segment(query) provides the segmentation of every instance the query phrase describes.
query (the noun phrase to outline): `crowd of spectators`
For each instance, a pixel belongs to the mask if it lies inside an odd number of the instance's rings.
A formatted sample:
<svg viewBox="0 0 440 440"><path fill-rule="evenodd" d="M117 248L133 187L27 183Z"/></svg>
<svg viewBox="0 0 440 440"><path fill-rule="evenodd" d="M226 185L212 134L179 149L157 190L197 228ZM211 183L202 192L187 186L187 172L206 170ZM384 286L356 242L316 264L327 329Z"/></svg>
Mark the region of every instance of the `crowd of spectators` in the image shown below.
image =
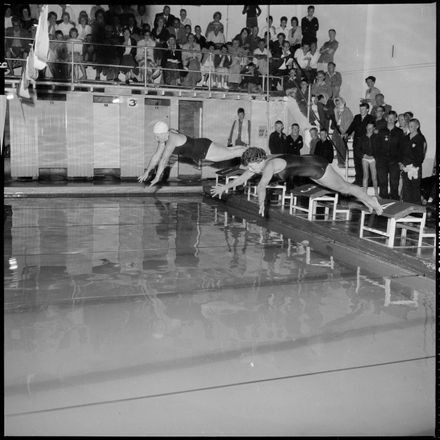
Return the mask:
<svg viewBox="0 0 440 440"><path fill-rule="evenodd" d="M142 82L174 86L203 87L259 93L268 89L294 99L303 113L312 125L310 151L323 156L330 162L336 157L340 167L346 167L348 137L353 136L355 184L366 187L371 177L376 193L383 197L420 203L421 166L426 152L426 141L420 131L420 123L411 112L397 114L376 85L376 77L368 76L365 80L367 87L360 101L359 114L354 115L341 94L342 78L334 60L338 45L335 28L328 31L328 40L318 45L317 33L320 25L313 6L307 7L307 15L302 18L281 16L276 27L272 16L266 17L266 24L260 32L257 21L262 9L257 5L243 5L242 14L246 16L245 26L232 40L227 40L221 12L215 12L204 33L200 25L194 24L183 7L175 16L167 5L153 17L148 16L146 5L109 4L107 11L100 5L93 5L89 11L81 10L77 18L70 5L49 5L48 28L50 41L48 67L41 75L56 79L85 79L88 66L95 71L95 80L120 81L120 72L126 82ZM16 67L23 67L38 20L40 5L5 5L5 52L10 75ZM292 134L285 136L282 122L278 121L269 140L269 147L272 153L301 154L302 142L299 135L299 126L295 123L291 126Z"/></svg>

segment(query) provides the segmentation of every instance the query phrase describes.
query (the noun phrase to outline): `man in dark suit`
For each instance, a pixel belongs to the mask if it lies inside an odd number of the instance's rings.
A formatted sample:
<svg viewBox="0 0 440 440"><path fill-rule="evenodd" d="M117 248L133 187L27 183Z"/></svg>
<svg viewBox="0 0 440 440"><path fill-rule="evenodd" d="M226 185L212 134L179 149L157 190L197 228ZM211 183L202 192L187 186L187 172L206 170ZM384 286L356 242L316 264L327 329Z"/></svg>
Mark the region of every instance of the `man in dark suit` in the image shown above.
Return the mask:
<svg viewBox="0 0 440 440"><path fill-rule="evenodd" d="M287 141L287 137L285 133L283 133L284 126L282 121L278 120L275 124L275 131L270 134L269 141L269 149L271 154L286 154L287 152L288 145Z"/></svg>
<svg viewBox="0 0 440 440"><path fill-rule="evenodd" d="M154 24L154 28L156 25L157 19L161 16L164 20L164 25L166 28L174 26L173 25L175 16L170 13L170 7L166 4L163 8L163 12L161 13L157 13L155 17Z"/></svg>
<svg viewBox="0 0 440 440"><path fill-rule="evenodd" d="M343 135L346 140L353 132L353 148L355 171L355 185L362 186L363 173L362 160L363 155L360 140L361 137L366 134L366 128L368 123L374 123L374 117L370 114L368 114L369 108L369 104L365 102L360 104L360 114L355 115L352 122Z"/></svg>

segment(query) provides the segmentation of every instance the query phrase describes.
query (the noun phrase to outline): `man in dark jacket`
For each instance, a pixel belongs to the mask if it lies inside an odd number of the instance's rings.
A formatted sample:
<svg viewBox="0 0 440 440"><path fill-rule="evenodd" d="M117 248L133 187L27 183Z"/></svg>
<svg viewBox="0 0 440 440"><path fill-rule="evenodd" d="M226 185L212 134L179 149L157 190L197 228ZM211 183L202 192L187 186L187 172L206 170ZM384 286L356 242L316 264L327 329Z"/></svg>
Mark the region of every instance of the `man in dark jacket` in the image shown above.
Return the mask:
<svg viewBox="0 0 440 440"><path fill-rule="evenodd" d="M329 164L333 163L334 153L333 146L331 142L328 138L328 131L323 127L320 131L320 138L316 145L314 153L315 155L320 156L326 159Z"/></svg>
<svg viewBox="0 0 440 440"><path fill-rule="evenodd" d="M287 154L287 139L286 135L283 131L284 126L282 121L278 120L275 124L275 131L270 134L269 141L269 149L272 154Z"/></svg>
<svg viewBox="0 0 440 440"><path fill-rule="evenodd" d="M369 109L369 104L365 102L360 104L360 113L356 115L350 125L347 129L345 133L343 133L345 140L353 133L353 148L355 171L355 179L354 184L362 186L363 171L362 164L362 157L363 155L361 146L359 141L362 136L366 134L366 127L368 123L374 122L374 117L368 113Z"/></svg>

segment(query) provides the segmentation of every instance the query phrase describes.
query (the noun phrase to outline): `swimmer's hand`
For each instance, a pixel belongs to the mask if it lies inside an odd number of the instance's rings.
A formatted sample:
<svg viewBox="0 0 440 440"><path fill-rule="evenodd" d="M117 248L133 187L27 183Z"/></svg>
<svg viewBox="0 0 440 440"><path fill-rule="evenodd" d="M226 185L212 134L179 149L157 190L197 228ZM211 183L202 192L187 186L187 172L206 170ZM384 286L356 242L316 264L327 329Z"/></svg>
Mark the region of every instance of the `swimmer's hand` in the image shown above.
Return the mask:
<svg viewBox="0 0 440 440"><path fill-rule="evenodd" d="M158 183L159 181L160 180L158 176L157 176L150 182L149 187L151 187Z"/></svg>
<svg viewBox="0 0 440 440"><path fill-rule="evenodd" d="M217 186L212 186L210 191L213 198L216 196L218 196L220 199L222 194L225 190L224 189L224 185L215 185Z"/></svg>
<svg viewBox="0 0 440 440"><path fill-rule="evenodd" d="M144 181L148 179L149 175L149 171L147 172L146 172L142 175L138 177L138 180L141 184Z"/></svg>

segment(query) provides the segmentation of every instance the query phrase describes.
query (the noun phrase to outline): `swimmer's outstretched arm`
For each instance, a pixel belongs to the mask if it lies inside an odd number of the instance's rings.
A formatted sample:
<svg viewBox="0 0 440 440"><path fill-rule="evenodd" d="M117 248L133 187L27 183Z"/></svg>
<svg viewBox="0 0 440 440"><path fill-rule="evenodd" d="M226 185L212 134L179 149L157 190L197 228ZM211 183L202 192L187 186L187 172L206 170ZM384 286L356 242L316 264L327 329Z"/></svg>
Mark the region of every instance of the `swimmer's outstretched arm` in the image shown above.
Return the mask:
<svg viewBox="0 0 440 440"><path fill-rule="evenodd" d="M165 150L163 153L159 163L157 171L154 179L150 182L150 187L154 185L159 181L164 170L168 163L174 149L174 145L170 144L167 142Z"/></svg>
<svg viewBox="0 0 440 440"><path fill-rule="evenodd" d="M266 194L266 188L269 183L274 175L274 170L273 165L270 161L264 169L259 183L257 186L257 192L259 208L259 215L264 217L264 213Z"/></svg>
<svg viewBox="0 0 440 440"><path fill-rule="evenodd" d="M158 146L155 152L151 158L147 167L147 169L144 174L139 177L137 181L141 182L145 181L148 177L150 172L156 167L166 147L166 142L164 141L162 142L158 142Z"/></svg>
<svg viewBox="0 0 440 440"><path fill-rule="evenodd" d="M220 185L212 186L210 191L212 196L213 197L217 196L221 197L222 193L226 191L227 190L232 189L238 186L243 185L256 173L247 170L240 176L236 179L233 180L229 183L224 185Z"/></svg>

